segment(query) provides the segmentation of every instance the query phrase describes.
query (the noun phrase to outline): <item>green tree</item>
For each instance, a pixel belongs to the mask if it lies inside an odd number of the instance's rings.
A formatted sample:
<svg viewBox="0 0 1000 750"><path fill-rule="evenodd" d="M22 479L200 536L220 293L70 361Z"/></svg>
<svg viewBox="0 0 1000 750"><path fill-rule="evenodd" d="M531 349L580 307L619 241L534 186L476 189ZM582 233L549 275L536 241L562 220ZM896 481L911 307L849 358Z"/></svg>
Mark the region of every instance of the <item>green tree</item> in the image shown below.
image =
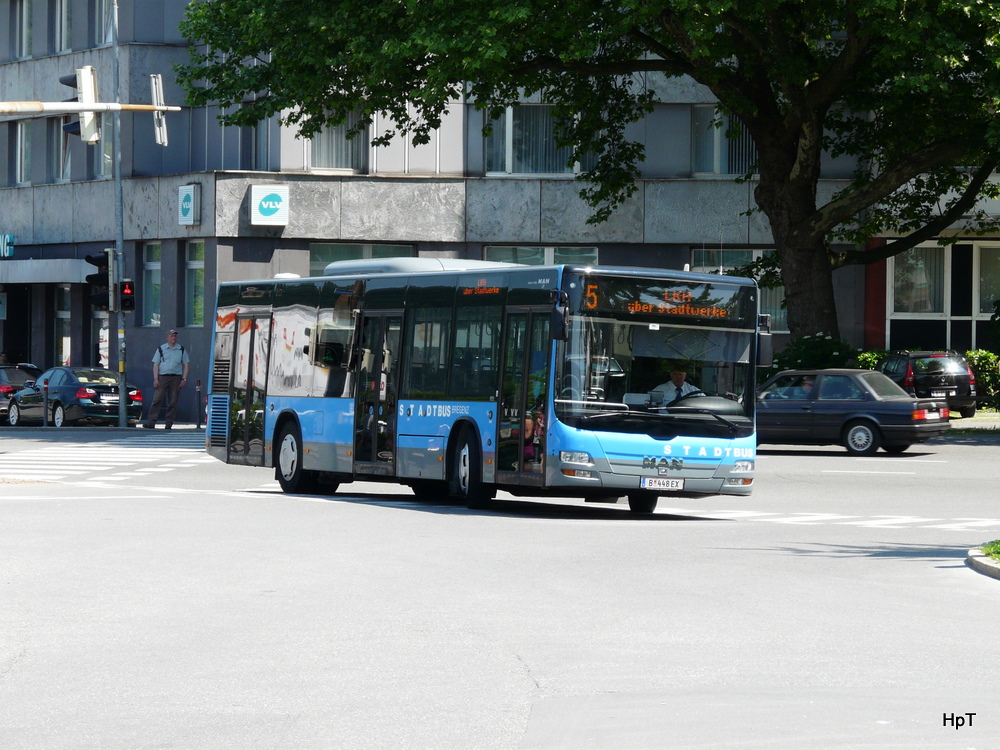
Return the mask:
<svg viewBox="0 0 1000 750"><path fill-rule="evenodd" d="M1000 8L985 0L623 0L511 0L500 4L475 0L270 0L207 0L190 4L182 29L198 45L178 72L193 105L215 103L225 108L224 122L245 125L276 114L308 136L359 111L356 129L366 126L375 112L387 113L399 131L422 143L451 103L464 97L495 116L523 94L540 94L557 109L560 143L598 157L581 190L601 221L632 192L643 147L625 138L625 126L648 112L665 77L688 76L712 91L724 113L751 135L758 148L756 204L769 220L792 334L838 333L831 273L840 266L884 259L940 235L961 220L967 231L990 232L996 224L977 208L980 198L998 194L989 178L1000 159L1000 123L995 115L1000 87ZM817 195L823 154L856 158L859 167L848 187L828 199ZM866 242L875 235L898 238L873 248Z"/></svg>

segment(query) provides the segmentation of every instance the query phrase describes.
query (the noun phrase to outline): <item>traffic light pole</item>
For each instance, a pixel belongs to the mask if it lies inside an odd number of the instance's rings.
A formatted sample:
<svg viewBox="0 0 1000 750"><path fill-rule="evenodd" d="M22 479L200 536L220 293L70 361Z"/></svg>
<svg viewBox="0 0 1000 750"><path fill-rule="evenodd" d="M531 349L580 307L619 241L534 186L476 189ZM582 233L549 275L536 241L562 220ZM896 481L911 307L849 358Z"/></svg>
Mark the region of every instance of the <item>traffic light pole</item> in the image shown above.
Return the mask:
<svg viewBox="0 0 1000 750"><path fill-rule="evenodd" d="M124 277L124 231L123 208L123 189L121 169L121 119L119 110L113 112L115 211L116 236L115 245L115 262L120 273L116 276L116 280ZM119 427L123 428L128 426L127 409L127 398L125 317L121 309L119 289L116 283L114 292L118 319L119 401ZM114 54L113 83L115 102L121 102L118 26L118 1L113 0L113 17L112 38Z"/></svg>

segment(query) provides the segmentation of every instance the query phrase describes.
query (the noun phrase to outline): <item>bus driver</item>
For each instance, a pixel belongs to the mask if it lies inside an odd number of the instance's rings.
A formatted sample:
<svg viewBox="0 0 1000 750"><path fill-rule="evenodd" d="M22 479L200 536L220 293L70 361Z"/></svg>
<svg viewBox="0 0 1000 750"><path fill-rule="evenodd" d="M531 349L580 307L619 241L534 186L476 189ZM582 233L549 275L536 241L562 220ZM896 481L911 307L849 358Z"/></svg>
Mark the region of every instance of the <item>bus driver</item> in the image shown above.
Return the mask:
<svg viewBox="0 0 1000 750"><path fill-rule="evenodd" d="M701 393L700 389L686 381L686 371L681 364L677 364L670 371L670 381L662 384L653 389L654 392L658 392L664 394L663 401L667 403L672 403L687 395L694 393Z"/></svg>

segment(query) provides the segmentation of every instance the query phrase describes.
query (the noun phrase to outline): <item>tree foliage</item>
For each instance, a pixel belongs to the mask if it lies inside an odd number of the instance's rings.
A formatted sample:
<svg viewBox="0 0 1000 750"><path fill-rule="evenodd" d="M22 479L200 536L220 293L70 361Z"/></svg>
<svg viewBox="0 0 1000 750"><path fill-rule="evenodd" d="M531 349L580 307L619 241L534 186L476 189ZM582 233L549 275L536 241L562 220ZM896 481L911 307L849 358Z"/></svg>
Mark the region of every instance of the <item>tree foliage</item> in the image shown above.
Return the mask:
<svg viewBox="0 0 1000 750"><path fill-rule="evenodd" d="M182 29L198 45L178 72L193 104L220 104L227 124L248 124L275 115L307 136L360 112L355 129L365 128L379 111L395 122L395 130L422 143L452 103L464 97L494 115L526 95L540 95L557 109L559 142L574 147L574 158L595 153L597 165L584 176L582 191L601 220L632 192L644 147L625 138L625 127L649 111L665 78L687 76L707 87L757 144L755 200L771 227L793 335L837 330L831 271L845 265L880 260L937 237L961 220L969 231L994 231L993 218L976 209L980 199L998 194L990 178L1000 159L1000 124L995 116L1000 88L1000 7L987 0L622 0L512 0L500 4L469 0L271 0L205 0L190 5ZM827 201L817 199L824 155L852 157L858 166L851 184ZM872 247L870 237L895 238Z"/></svg>

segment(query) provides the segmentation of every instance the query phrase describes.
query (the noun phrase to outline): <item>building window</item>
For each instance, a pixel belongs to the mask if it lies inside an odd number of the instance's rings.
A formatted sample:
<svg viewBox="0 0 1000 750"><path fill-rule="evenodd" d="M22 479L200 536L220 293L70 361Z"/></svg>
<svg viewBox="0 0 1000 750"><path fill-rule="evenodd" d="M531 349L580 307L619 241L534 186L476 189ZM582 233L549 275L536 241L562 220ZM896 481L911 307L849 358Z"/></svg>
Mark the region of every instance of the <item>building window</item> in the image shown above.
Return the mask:
<svg viewBox="0 0 1000 750"><path fill-rule="evenodd" d="M161 326L161 243L151 243L144 246L143 251L143 285L141 290L142 298L142 318L144 326Z"/></svg>
<svg viewBox="0 0 1000 750"><path fill-rule="evenodd" d="M30 57L32 50L32 0L13 0L12 17L14 25L14 55L16 59Z"/></svg>
<svg viewBox="0 0 1000 750"><path fill-rule="evenodd" d="M693 170L694 174L733 175L743 175L756 171L757 149L749 134L740 124L736 118L719 114L715 105L695 105L692 114L692 126Z"/></svg>
<svg viewBox="0 0 1000 750"><path fill-rule="evenodd" d="M71 172L71 154L69 146L70 138L69 134L65 132L63 126L70 121L68 116L46 119L46 137L47 151L46 158L48 182L66 182L70 180Z"/></svg>
<svg viewBox="0 0 1000 750"><path fill-rule="evenodd" d="M71 0L49 0L49 17L51 50L56 53L71 50L72 46L70 19Z"/></svg>
<svg viewBox="0 0 1000 750"><path fill-rule="evenodd" d="M594 265L598 263L598 249L594 247L516 246L504 246L498 245L484 247L484 259L490 261L516 263L530 265L572 264L579 265Z"/></svg>
<svg viewBox="0 0 1000 750"><path fill-rule="evenodd" d="M105 311L94 311L91 321L91 332L93 344L93 350L90 365L106 368L110 366L110 338L109 313Z"/></svg>
<svg viewBox="0 0 1000 750"><path fill-rule="evenodd" d="M556 146L554 107L547 105L524 104L507 108L504 115L492 121L492 132L485 140L486 170L487 174L573 174L581 169L580 165L571 164L572 148L568 146Z"/></svg>
<svg viewBox="0 0 1000 750"><path fill-rule="evenodd" d="M945 309L945 286L946 248L938 246L912 248L894 257L892 278L893 288L893 313L930 313L943 314Z"/></svg>
<svg viewBox="0 0 1000 750"><path fill-rule="evenodd" d="M71 322L71 296L69 286L60 285L55 288L55 360L57 365L64 366L71 364L72 327Z"/></svg>
<svg viewBox="0 0 1000 750"><path fill-rule="evenodd" d="M245 170L264 171L269 170L270 150L269 136L271 131L270 120L263 120L252 126L240 127L240 168Z"/></svg>
<svg viewBox="0 0 1000 750"><path fill-rule="evenodd" d="M359 115L353 114L341 125L324 129L311 139L311 165L313 169L328 169L347 170L359 173L368 173L369 133L367 128L350 139L347 137L348 131L358 123Z"/></svg>
<svg viewBox="0 0 1000 750"><path fill-rule="evenodd" d="M979 300L978 310L983 315L989 316L998 310L993 304L1000 301L1000 247L982 246L979 250L979 288L978 292Z"/></svg>
<svg viewBox="0 0 1000 750"><path fill-rule="evenodd" d="M692 270L701 273L720 273L744 266L768 254L773 253L773 250L748 249L695 249L692 254ZM760 313L771 315L771 331L781 333L788 333L787 312L782 303L785 297L784 286L773 288L760 288L761 296Z"/></svg>
<svg viewBox="0 0 1000 750"><path fill-rule="evenodd" d="M15 164L14 183L21 185L30 184L32 163L31 142L31 121L21 121L15 123Z"/></svg>
<svg viewBox="0 0 1000 750"><path fill-rule="evenodd" d="M113 139L114 130L113 125L113 113L99 113L101 138L95 147L86 149L92 158L92 174L95 179L107 179L113 177L114 144Z"/></svg>
<svg viewBox="0 0 1000 750"><path fill-rule="evenodd" d="M416 257L415 246L404 245L356 244L342 243L310 243L310 276L322 276L325 268L328 263L347 260L358 260L403 257Z"/></svg>
<svg viewBox="0 0 1000 750"><path fill-rule="evenodd" d="M190 326L204 326L204 321L205 294L204 285L205 247L204 241L188 242L185 251L185 325Z"/></svg>
<svg viewBox="0 0 1000 750"><path fill-rule="evenodd" d="M93 45L98 46L112 44L114 40L114 9L113 0L92 0L92 16L93 24L91 30Z"/></svg>

